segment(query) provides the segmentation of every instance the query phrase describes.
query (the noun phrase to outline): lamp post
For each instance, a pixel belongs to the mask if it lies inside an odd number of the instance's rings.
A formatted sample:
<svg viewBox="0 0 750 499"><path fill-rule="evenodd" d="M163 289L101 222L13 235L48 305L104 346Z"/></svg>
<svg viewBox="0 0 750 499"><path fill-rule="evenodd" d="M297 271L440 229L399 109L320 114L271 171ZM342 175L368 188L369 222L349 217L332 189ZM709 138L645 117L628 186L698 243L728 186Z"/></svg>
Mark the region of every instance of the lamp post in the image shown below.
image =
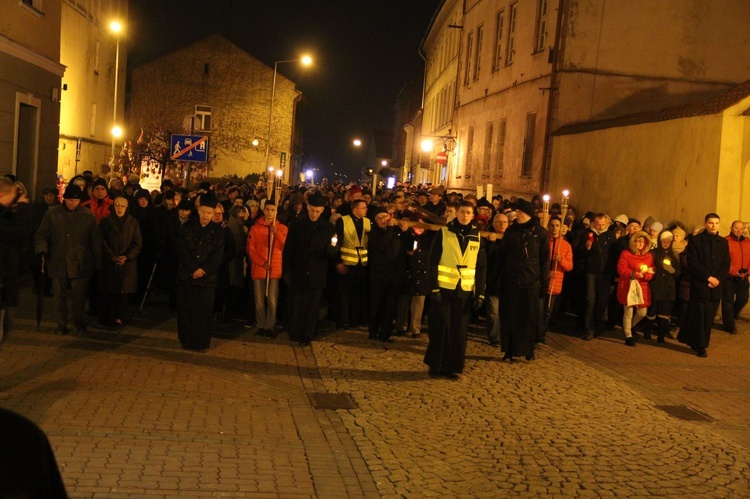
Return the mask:
<svg viewBox="0 0 750 499"><path fill-rule="evenodd" d="M312 64L312 59L308 54L298 59L292 59L277 61L274 64L274 68L270 106L269 111L268 128L265 157L265 162L266 170L268 170L270 157L270 148L273 113L275 98L277 74L278 65L281 64L295 62L299 62L304 66L308 66Z"/></svg>
<svg viewBox="0 0 750 499"><path fill-rule="evenodd" d="M118 21L112 21L109 26L110 31L116 36L116 59L114 81L114 92L113 115L113 126L111 131L112 135L111 150L111 156L114 163L115 143L116 138L122 135L122 129L117 124L117 101L118 95L119 73L120 33L122 30L122 24Z"/></svg>

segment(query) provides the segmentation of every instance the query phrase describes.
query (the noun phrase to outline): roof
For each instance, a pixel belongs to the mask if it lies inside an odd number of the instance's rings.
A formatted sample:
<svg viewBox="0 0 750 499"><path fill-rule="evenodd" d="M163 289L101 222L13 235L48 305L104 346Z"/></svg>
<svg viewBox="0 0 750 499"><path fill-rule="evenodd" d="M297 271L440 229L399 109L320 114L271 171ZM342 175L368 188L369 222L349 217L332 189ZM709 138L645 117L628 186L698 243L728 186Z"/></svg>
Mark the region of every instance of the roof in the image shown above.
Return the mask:
<svg viewBox="0 0 750 499"><path fill-rule="evenodd" d="M713 99L703 102L667 108L661 110L638 113L602 120L570 124L562 126L555 131L553 135L564 135L582 133L597 130L658 122L682 118L719 114L731 107L750 97L750 79L736 86ZM744 116L750 116L750 104L740 115Z"/></svg>

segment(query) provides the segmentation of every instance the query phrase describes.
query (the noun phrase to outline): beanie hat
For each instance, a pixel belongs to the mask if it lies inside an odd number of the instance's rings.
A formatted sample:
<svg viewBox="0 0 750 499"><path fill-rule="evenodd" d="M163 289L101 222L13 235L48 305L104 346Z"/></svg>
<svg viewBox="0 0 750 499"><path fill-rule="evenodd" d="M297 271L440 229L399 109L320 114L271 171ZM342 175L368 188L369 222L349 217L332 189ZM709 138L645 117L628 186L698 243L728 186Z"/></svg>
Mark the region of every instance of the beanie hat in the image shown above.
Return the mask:
<svg viewBox="0 0 750 499"><path fill-rule="evenodd" d="M653 217L649 216L648 216L644 222L643 225L645 227L650 227L654 224L655 220Z"/></svg>
<svg viewBox="0 0 750 499"><path fill-rule="evenodd" d="M664 227L662 223L660 222L654 222L651 227L653 231L660 232L661 232Z"/></svg>
<svg viewBox="0 0 750 499"><path fill-rule="evenodd" d="M535 204L528 201L523 200L519 200L516 207L517 211L521 211L531 217L535 214L537 207Z"/></svg>
<svg viewBox="0 0 750 499"><path fill-rule="evenodd" d="M218 202L217 197L211 193L201 194L200 203L201 207L205 207L216 208Z"/></svg>
<svg viewBox="0 0 750 499"><path fill-rule="evenodd" d="M624 214L620 214L614 218L614 221L626 226L628 225L630 219Z"/></svg>
<svg viewBox="0 0 750 499"><path fill-rule="evenodd" d="M488 201L486 197L483 197L477 201L477 207L481 207L494 208L494 206Z"/></svg>
<svg viewBox="0 0 750 499"><path fill-rule="evenodd" d="M102 186L106 189L108 188L107 183L105 179L100 177L95 180L92 185L92 189L97 187L98 186Z"/></svg>
<svg viewBox="0 0 750 499"><path fill-rule="evenodd" d="M81 189L78 185L74 184L69 184L66 188L63 197L65 199L76 199L80 200L84 197Z"/></svg>
<svg viewBox="0 0 750 499"><path fill-rule="evenodd" d="M659 238L660 240L665 239L672 239L674 238L673 233L667 230L665 231L663 231L659 236Z"/></svg>
<svg viewBox="0 0 750 499"><path fill-rule="evenodd" d="M683 239L686 237L686 233L685 230L678 226L673 229L672 232L674 235L678 235L682 237Z"/></svg>
<svg viewBox="0 0 750 499"><path fill-rule="evenodd" d="M140 198L146 198L150 199L150 194L147 190L143 189L140 189L135 192L134 197L136 200Z"/></svg>
<svg viewBox="0 0 750 499"><path fill-rule="evenodd" d="M635 224L641 225L640 221L638 219L632 218L628 218L628 222L627 223L628 225L632 223L637 223Z"/></svg>
<svg viewBox="0 0 750 499"><path fill-rule="evenodd" d="M308 197L307 202L308 206L318 207L322 207L326 205L327 199L319 193L317 192Z"/></svg>
<svg viewBox="0 0 750 499"><path fill-rule="evenodd" d="M192 211L194 207L193 201L187 198L182 198L180 201L179 205L177 206L178 210L183 210Z"/></svg>

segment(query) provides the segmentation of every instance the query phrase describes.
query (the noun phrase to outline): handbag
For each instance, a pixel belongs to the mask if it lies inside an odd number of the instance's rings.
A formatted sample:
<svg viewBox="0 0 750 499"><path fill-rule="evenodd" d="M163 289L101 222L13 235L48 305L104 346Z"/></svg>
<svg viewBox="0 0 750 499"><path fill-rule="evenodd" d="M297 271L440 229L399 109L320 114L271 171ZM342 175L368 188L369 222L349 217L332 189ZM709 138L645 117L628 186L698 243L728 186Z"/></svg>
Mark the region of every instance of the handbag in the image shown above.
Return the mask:
<svg viewBox="0 0 750 499"><path fill-rule="evenodd" d="M627 296L627 306L636 306L643 305L645 302L643 295L643 291L640 284L637 280L633 279L630 282L629 290Z"/></svg>

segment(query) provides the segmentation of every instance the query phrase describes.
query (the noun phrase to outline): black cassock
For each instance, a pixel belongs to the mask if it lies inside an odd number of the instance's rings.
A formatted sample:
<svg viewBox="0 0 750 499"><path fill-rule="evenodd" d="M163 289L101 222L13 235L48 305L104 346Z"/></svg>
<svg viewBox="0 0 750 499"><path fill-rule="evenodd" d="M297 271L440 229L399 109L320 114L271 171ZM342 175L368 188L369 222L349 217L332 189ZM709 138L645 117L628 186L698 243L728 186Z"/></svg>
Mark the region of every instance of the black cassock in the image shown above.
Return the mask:
<svg viewBox="0 0 750 499"><path fill-rule="evenodd" d="M192 350L207 349L210 345L212 320L214 309L214 294L218 279L218 274L223 255L225 240L224 229L214 222L210 222L203 228L197 219L186 222L181 228L179 242L179 263L177 283L178 287L178 337L183 347ZM207 273L201 278L193 280L192 275L199 267Z"/></svg>
<svg viewBox="0 0 750 499"><path fill-rule="evenodd" d="M722 297L722 282L727 278L730 262L728 243L725 238L717 235L711 235L704 231L690 238L687 248L687 259L690 276L690 297L686 314L678 336L678 341L699 349L704 349L709 346L713 320ZM708 279L711 275L719 280L719 286L712 288L708 288Z"/></svg>

